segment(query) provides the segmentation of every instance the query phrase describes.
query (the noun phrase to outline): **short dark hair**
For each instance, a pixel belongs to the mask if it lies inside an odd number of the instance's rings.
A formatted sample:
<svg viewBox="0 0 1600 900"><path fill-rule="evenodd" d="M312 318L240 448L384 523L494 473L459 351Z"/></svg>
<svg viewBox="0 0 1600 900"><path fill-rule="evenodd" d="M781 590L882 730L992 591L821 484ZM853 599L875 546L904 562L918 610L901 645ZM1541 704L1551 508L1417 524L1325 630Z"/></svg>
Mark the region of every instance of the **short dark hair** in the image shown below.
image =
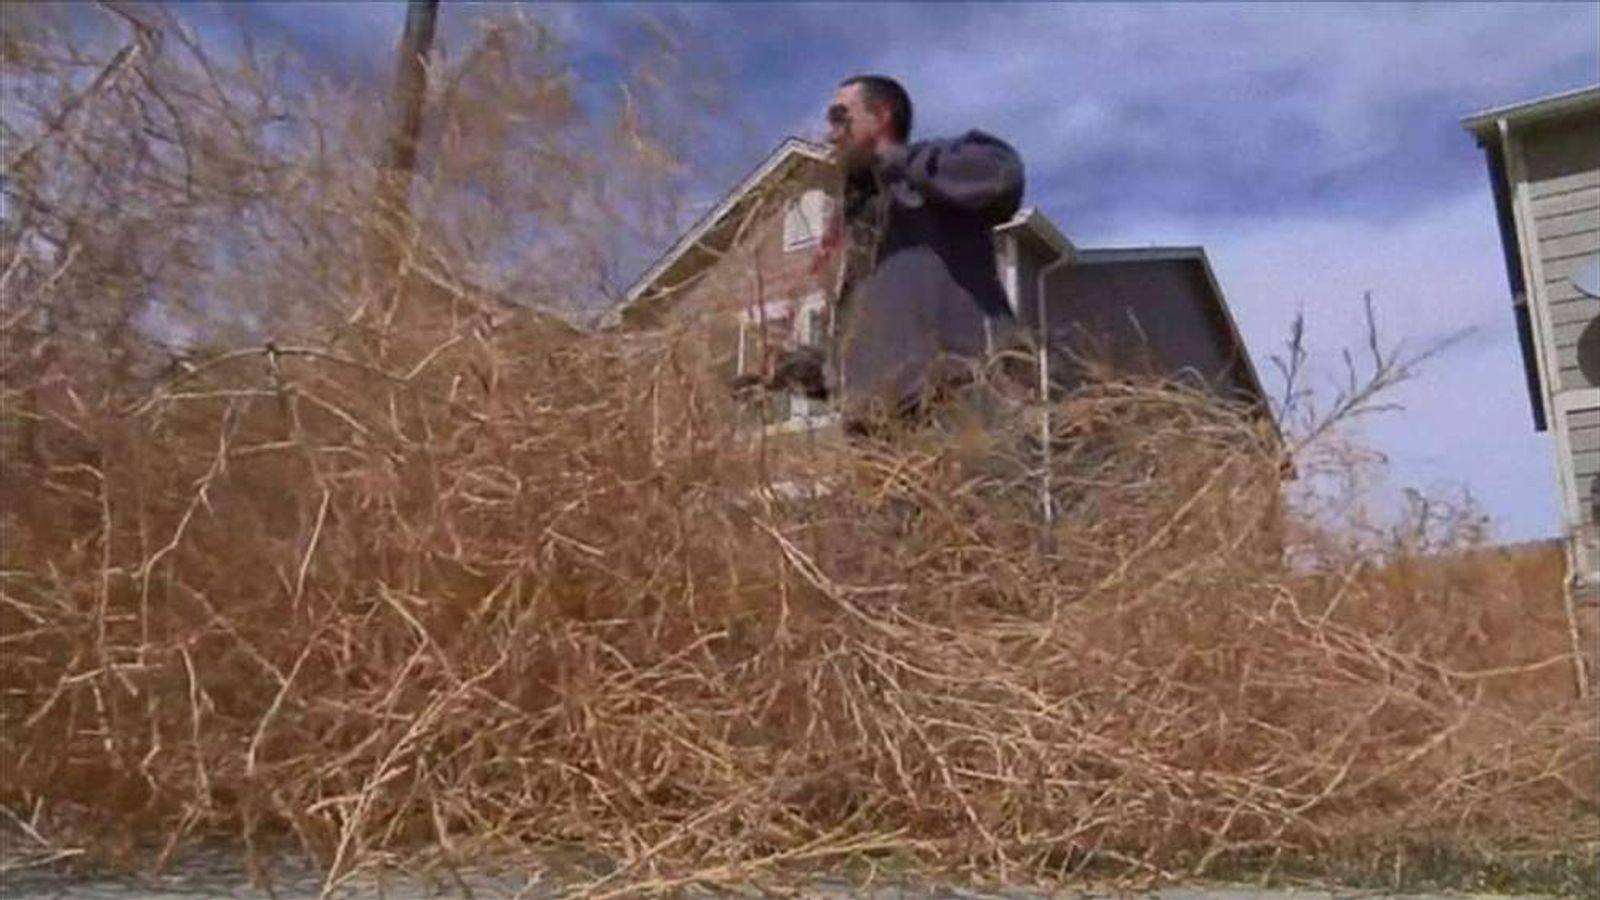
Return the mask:
<svg viewBox="0 0 1600 900"><path fill-rule="evenodd" d="M876 75L857 75L842 81L840 87L858 85L866 99L873 104L888 109L890 116L890 130L895 139L902 142L908 140L913 125L913 107L909 94L899 82L886 76Z"/></svg>

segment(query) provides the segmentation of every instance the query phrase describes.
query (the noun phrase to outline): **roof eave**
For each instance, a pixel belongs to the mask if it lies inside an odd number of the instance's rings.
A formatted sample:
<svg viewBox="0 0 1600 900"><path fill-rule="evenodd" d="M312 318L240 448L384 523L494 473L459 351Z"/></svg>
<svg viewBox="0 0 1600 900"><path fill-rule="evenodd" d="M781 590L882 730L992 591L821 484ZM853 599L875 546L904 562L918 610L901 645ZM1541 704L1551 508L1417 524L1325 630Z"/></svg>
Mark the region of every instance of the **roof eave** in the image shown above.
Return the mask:
<svg viewBox="0 0 1600 900"><path fill-rule="evenodd" d="M1600 107L1600 85L1594 85L1474 113L1460 119L1463 129L1478 135L1480 140L1496 136L1499 121L1503 120L1512 128L1560 118Z"/></svg>
<svg viewBox="0 0 1600 900"><path fill-rule="evenodd" d="M1198 264L1208 287L1215 298L1230 339L1238 350L1238 359L1248 382L1248 387L1253 390L1262 405L1263 411L1270 416L1271 404L1233 314L1203 248L1178 248L1187 252L1187 258ZM1273 416L1273 423L1276 430L1278 424Z"/></svg>
<svg viewBox="0 0 1600 900"><path fill-rule="evenodd" d="M1167 247L1101 248L1078 251L1078 261L1084 264L1141 262L1194 261L1205 261L1205 254L1203 248L1196 246L1173 246Z"/></svg>
<svg viewBox="0 0 1600 900"><path fill-rule="evenodd" d="M995 233L1003 235L1014 231L1025 230L1033 234L1054 251L1058 257L1074 255L1078 250L1073 244L1048 217L1034 207L1026 207L1021 210L1010 220L995 227Z"/></svg>

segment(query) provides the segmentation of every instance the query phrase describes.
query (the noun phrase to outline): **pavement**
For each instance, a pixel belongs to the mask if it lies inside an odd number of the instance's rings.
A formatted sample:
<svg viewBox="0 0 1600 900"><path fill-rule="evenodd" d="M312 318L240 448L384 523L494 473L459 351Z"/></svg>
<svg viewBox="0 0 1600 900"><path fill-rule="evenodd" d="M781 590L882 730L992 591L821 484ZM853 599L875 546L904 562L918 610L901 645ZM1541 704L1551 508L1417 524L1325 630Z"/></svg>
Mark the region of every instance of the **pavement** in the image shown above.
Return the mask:
<svg viewBox="0 0 1600 900"><path fill-rule="evenodd" d="M42 871L25 871L0 874L0 897L21 900L173 900L309 900L323 896L345 900L376 897L385 900L439 900L443 898L470 898L474 900L544 899L571 896L575 884L546 879L500 876L468 876L461 882L431 883L412 878L356 879L324 895L320 880L310 874L275 878L273 894L252 887L243 871L193 866L154 880L120 876L84 876ZM1264 889L1239 886L1180 886L1151 891L1116 892L1092 890L1050 893L1020 888L994 891L977 890L948 885L879 884L871 887L836 879L821 879L792 891L764 894L754 890L734 892L741 897L780 896L796 900L837 900L860 897L875 900L1041 900L1048 897L1069 897L1075 900L1106 900L1135 897L1151 900L1350 900L1373 897L1394 897L1409 900L1466 900L1487 895L1453 894L1393 894L1371 891ZM728 896L728 892L690 890L679 896ZM621 883L606 886L607 891L626 888Z"/></svg>

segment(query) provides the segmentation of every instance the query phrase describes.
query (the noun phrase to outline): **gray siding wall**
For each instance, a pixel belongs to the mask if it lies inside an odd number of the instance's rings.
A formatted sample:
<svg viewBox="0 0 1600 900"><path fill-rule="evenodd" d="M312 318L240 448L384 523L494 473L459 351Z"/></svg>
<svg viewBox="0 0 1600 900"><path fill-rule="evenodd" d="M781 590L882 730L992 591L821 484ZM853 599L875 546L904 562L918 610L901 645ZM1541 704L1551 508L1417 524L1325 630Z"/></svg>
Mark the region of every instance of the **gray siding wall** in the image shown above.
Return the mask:
<svg viewBox="0 0 1600 900"><path fill-rule="evenodd" d="M1577 510L1584 524L1594 524L1600 521L1600 409L1573 410L1568 416L1568 431L1572 449L1574 475L1578 504Z"/></svg>
<svg viewBox="0 0 1600 900"><path fill-rule="evenodd" d="M1558 390L1600 386L1600 302L1582 296L1569 282L1580 263L1600 253L1600 120L1528 130L1522 137L1534 228L1555 341L1553 385Z"/></svg>
<svg viewBox="0 0 1600 900"><path fill-rule="evenodd" d="M1196 264L1184 261L1076 263L1053 272L1047 285L1050 344L1057 351L1053 371L1068 386L1074 381L1070 358L1087 356L1120 370L1203 383L1225 396L1248 398L1247 382L1209 299L1209 289Z"/></svg>

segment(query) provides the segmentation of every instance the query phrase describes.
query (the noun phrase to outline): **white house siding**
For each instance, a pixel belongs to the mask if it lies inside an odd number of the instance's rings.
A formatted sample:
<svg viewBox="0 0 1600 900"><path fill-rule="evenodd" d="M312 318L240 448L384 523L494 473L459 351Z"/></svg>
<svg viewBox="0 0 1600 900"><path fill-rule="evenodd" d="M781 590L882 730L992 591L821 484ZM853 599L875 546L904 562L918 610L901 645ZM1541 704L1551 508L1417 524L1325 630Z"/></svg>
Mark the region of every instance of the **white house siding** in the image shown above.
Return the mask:
<svg viewBox="0 0 1600 900"><path fill-rule="evenodd" d="M1580 294L1570 279L1581 265L1600 254L1600 114L1522 128L1519 137L1529 219L1524 251L1536 256L1539 280L1533 300L1542 308L1548 328L1542 339L1551 370L1546 375L1559 424L1554 428L1562 469L1567 517L1574 536L1574 562L1579 574L1593 587L1600 576L1600 301Z"/></svg>
<svg viewBox="0 0 1600 900"><path fill-rule="evenodd" d="M1595 324L1600 315L1600 302L1582 296L1569 281L1579 265L1600 252L1600 117L1580 123L1530 128L1522 137L1531 211L1552 332L1555 390L1567 390L1600 387L1600 362L1594 358L1600 341Z"/></svg>
<svg viewBox="0 0 1600 900"><path fill-rule="evenodd" d="M1581 521L1578 531L1580 560L1591 575L1600 561L1600 495L1600 408L1574 409L1566 415L1567 431L1570 446L1577 515Z"/></svg>

